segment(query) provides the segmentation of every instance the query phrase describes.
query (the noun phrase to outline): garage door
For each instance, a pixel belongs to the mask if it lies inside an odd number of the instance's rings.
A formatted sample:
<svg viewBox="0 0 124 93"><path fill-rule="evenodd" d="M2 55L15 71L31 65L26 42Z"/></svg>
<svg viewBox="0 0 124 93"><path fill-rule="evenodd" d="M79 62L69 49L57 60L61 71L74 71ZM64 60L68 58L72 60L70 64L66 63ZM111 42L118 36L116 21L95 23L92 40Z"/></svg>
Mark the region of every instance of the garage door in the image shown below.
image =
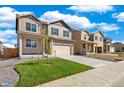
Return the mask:
<svg viewBox="0 0 124 93"><path fill-rule="evenodd" d="M68 45L53 45L53 53L55 54L56 52L56 55L70 55L71 51L70 53L71 47Z"/></svg>

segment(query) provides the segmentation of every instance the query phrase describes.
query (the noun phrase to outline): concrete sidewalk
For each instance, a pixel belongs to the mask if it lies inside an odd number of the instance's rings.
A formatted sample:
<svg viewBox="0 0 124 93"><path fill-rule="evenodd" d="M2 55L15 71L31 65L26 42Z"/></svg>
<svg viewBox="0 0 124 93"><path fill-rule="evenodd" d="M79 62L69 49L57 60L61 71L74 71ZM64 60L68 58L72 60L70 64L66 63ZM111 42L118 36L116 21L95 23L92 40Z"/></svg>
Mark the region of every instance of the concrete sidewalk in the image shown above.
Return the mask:
<svg viewBox="0 0 124 93"><path fill-rule="evenodd" d="M103 60L92 58L82 56L72 55L67 55L65 56L59 56L59 57L73 61L74 61L78 63L84 64L97 68L95 67L100 67L110 64L114 63L114 62Z"/></svg>
<svg viewBox="0 0 124 93"><path fill-rule="evenodd" d="M116 62L118 63L111 64L101 67L99 67L95 69L84 72L70 76L69 76L65 78L60 79L46 83L38 86L39 87L101 87L116 86L115 83L116 82L118 82L123 76L124 78L124 61L120 61L122 62Z"/></svg>

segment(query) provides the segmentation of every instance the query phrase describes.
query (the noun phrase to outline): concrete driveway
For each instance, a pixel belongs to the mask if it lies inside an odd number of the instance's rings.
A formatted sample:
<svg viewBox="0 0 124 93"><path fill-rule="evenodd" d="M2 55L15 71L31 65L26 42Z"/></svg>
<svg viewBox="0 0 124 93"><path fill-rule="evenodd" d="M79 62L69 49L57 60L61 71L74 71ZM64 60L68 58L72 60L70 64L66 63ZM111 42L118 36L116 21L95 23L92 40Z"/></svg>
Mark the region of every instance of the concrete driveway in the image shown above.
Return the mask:
<svg viewBox="0 0 124 93"><path fill-rule="evenodd" d="M10 82L7 86L11 87L15 86L16 82L18 81L19 77L18 73L13 69L15 65L20 63L24 61L24 60L28 60L26 59L13 58L11 59L5 60L1 60L0 63L0 84L3 83L1 84L5 84L5 82L6 80Z"/></svg>
<svg viewBox="0 0 124 93"><path fill-rule="evenodd" d="M90 58L82 56L71 55L67 55L65 56L59 56L59 57L73 61L83 64L85 64L96 68L97 67L105 66L106 65L114 63L114 62L102 60L98 59Z"/></svg>
<svg viewBox="0 0 124 93"><path fill-rule="evenodd" d="M39 87L104 87L119 86L124 86L124 61L120 62L118 62L113 64L109 64L95 69L84 72L77 74L69 76L65 78L60 79L46 83L38 86ZM121 83L122 80L123 82ZM123 77L123 80L122 79Z"/></svg>

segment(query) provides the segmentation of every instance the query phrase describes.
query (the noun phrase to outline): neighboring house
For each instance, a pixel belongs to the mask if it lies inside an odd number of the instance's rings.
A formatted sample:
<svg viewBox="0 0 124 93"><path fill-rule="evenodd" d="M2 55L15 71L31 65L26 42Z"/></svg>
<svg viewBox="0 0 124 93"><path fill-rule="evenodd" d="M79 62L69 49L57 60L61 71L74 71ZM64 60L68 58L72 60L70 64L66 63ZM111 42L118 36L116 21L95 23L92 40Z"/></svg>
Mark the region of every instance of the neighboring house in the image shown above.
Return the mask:
<svg viewBox="0 0 124 93"><path fill-rule="evenodd" d="M124 44L119 42L116 42L112 44L112 48L113 46L115 50L115 52L124 52Z"/></svg>
<svg viewBox="0 0 124 93"><path fill-rule="evenodd" d="M52 55L69 55L73 54L73 46L72 33L72 29L62 20L58 20L60 21L54 21L56 22L49 23L48 28L48 34L47 34L49 38L49 42L52 50Z"/></svg>
<svg viewBox="0 0 124 93"><path fill-rule="evenodd" d="M104 38L104 53L107 53L114 52L114 47L112 47L112 39L110 38Z"/></svg>
<svg viewBox="0 0 124 93"><path fill-rule="evenodd" d="M47 23L42 21L41 21L34 16L35 15L30 14L28 15L16 15L16 31L18 40L19 54L20 57L33 57L38 55L39 54L43 54L43 46L42 39L41 35L40 30L46 31L47 29Z"/></svg>
<svg viewBox="0 0 124 93"><path fill-rule="evenodd" d="M0 57L2 57L3 53L3 44L0 40Z"/></svg>
<svg viewBox="0 0 124 93"><path fill-rule="evenodd" d="M103 34L99 31L91 33L90 33L86 30L81 31L73 30L73 32L72 37L74 41L75 39L74 48L74 53L77 54L81 54L96 53L104 53L104 38Z"/></svg>
<svg viewBox="0 0 124 93"><path fill-rule="evenodd" d="M28 15L16 15L16 29L18 40L19 52L19 56L22 57L31 57L38 56L38 54L40 54L42 55L44 51L44 47L42 46L46 46L43 43L43 38L41 34L41 31L43 31L45 32L47 37L48 37L48 40L50 47L52 53L50 54L55 55L68 55L73 54L73 45L72 34L72 30L65 22L61 20L47 24L47 23L36 18L34 15L30 14Z"/></svg>

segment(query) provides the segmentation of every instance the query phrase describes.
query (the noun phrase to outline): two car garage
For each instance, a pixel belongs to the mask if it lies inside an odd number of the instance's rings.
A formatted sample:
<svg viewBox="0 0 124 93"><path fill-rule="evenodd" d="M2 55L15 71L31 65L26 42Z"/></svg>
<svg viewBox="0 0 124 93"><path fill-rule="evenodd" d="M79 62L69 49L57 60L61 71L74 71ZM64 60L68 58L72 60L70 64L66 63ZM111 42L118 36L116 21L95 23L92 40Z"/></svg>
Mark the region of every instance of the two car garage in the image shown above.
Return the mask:
<svg viewBox="0 0 124 93"><path fill-rule="evenodd" d="M52 51L53 55L59 56L64 55L72 55L73 53L73 45L71 44L61 43L57 43L59 44L53 44Z"/></svg>

